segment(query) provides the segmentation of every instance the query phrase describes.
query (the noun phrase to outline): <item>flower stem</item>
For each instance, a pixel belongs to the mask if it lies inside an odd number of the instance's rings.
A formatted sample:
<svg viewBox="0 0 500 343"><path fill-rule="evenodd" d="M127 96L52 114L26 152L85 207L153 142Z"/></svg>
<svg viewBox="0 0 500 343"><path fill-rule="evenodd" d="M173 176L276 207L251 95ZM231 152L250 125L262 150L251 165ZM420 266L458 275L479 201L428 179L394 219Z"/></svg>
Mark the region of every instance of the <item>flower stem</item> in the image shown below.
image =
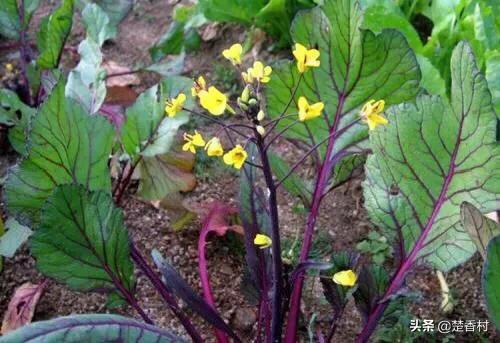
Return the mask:
<svg viewBox="0 0 500 343"><path fill-rule="evenodd" d="M188 318L184 314L180 309L175 299L172 295L167 289L164 284L159 277L151 268L144 258L133 244L131 246L131 256L135 263L148 278L164 300L168 305L172 311L180 321L194 342L202 342L203 340L197 330Z"/></svg>
<svg viewBox="0 0 500 343"><path fill-rule="evenodd" d="M269 191L269 204L272 230L271 233L272 244L271 248L272 254L272 270L273 274L272 297L271 342L281 342L283 320L282 307L282 294L283 286L282 265L279 226L279 220L277 202L276 187L274 183L273 176L264 140L262 136L255 130L256 144L261 158L262 168L266 184Z"/></svg>

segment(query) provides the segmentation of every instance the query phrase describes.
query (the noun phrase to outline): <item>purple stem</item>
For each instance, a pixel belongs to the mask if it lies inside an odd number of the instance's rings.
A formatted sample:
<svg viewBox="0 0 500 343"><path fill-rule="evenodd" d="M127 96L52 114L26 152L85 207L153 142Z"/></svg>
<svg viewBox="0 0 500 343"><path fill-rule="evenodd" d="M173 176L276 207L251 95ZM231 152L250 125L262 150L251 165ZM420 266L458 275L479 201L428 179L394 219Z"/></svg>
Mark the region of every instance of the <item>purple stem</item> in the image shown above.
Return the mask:
<svg viewBox="0 0 500 343"><path fill-rule="evenodd" d="M272 229L271 234L272 243L271 247L272 255L272 270L273 274L272 295L271 305L272 309L271 330L271 338L271 342L280 342L282 339L283 314L282 313L282 294L283 286L282 265L279 226L279 218L278 213L276 188L273 177L272 170L270 165L264 140L262 136L255 130L254 133L256 139L256 143L261 159L263 172L266 184L269 191L269 205Z"/></svg>
<svg viewBox="0 0 500 343"><path fill-rule="evenodd" d="M311 207L308 215L304 237L299 259L299 263L304 262L307 260L311 246L316 222L323 196L329 180L335 161L331 161L334 151L334 145L338 134L336 133L339 123L341 113L345 99L345 94L341 93L339 103L335 115L334 123L331 129L324 161L318 173L318 176L313 195ZM285 342L290 343L294 343L297 330L298 318L300 310L300 302L303 284L303 272L297 276L297 279L293 286L290 303L290 307L285 338Z"/></svg>
<svg viewBox="0 0 500 343"><path fill-rule="evenodd" d="M216 310L215 302L210 284L208 273L208 266L205 252L206 240L208 233L211 231L209 230L202 229L198 241L198 256L199 274L202 286L203 294L204 298L209 305L215 310ZM215 328L215 334L218 342L223 343L227 343L228 339L225 333L221 330Z"/></svg>
<svg viewBox="0 0 500 343"><path fill-rule="evenodd" d="M24 26L25 17L24 15L25 11L24 0L20 0L19 7L18 11L19 11L20 26L19 40L20 64L24 86L26 93L28 105L32 106L32 100L30 87L29 82L27 75L27 68L26 63L30 60L26 49L25 25Z"/></svg>
<svg viewBox="0 0 500 343"><path fill-rule="evenodd" d="M131 256L137 265L141 270L148 278L164 300L168 305L172 311L180 321L194 342L203 342L203 340L198 332L189 319L184 314L180 309L174 297L170 293L167 289L162 281L159 277L151 268L144 258L133 244L131 244Z"/></svg>

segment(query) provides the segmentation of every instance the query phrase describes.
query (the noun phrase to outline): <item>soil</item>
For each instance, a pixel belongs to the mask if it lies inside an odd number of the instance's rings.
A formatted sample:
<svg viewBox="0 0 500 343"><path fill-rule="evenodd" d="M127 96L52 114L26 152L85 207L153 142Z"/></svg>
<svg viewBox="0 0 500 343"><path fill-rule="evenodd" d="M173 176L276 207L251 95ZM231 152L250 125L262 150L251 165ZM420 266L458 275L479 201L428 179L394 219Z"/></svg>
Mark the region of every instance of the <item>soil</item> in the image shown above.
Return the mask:
<svg viewBox="0 0 500 343"><path fill-rule="evenodd" d="M125 220L132 239L146 257L154 247L166 256L195 290L201 292L198 275L197 244L200 222L196 219L181 231L173 232L169 213L137 199L131 190L126 196L124 203ZM438 280L434 272L428 268L421 268L408 279L410 290L421 292L421 300L412 306L412 313L423 319L487 319L480 283L481 260L478 255L468 262L445 276L457 301L451 314L444 314L440 309L441 298ZM255 319L255 307L249 304L239 291L243 273L244 261L235 237L211 238L206 255L210 263L210 276L218 309L224 318L233 325L244 342L252 342ZM138 0L133 10L121 24L117 39L105 45L103 50L106 59L131 67L138 63L149 63L148 48L160 37L171 21L172 0ZM357 243L362 240L373 227L364 211L360 176L326 196L316 229L327 233L326 237L333 250L354 250ZM76 313L109 312L138 317L131 308L126 307L111 311L105 308L105 295L75 292L51 280L36 308L35 321ZM220 52L228 43L245 40L245 28L233 25L218 25L215 39L203 43L199 52L187 56L184 74L189 76L206 75L210 80L215 61L221 61ZM235 173L206 170L200 173L196 189L185 196L187 201L200 204L215 200L237 204L238 181ZM12 259L6 259L0 279L0 313L4 312L15 288L28 281L36 283L42 280L42 276L37 272L27 247L23 247ZM138 274L137 296L142 306L155 323L187 339L185 332L145 278ZM304 227L304 217L291 210L298 203L286 193L280 191L279 202L281 229L287 237L292 237ZM323 299L319 282L308 282L305 293L305 299L317 298L315 302L305 305L308 320L313 312L318 314L317 321L323 328L331 317L330 308ZM334 342L352 342L362 323L353 303L349 303L334 337ZM288 142L278 142L276 150L289 161L296 159L298 149ZM17 156L3 148L4 153L0 158L0 178L4 175L8 166L14 164ZM214 341L211 328L193 313L193 320L208 341ZM135 88L138 93L159 80L153 74L140 74L141 84ZM75 47L83 37L82 25L77 22L67 45ZM32 31L37 27L37 22L51 11L52 3L44 2L35 15ZM269 41L263 40L259 49L254 49L266 58L272 57L265 47L269 46ZM455 342L478 342L480 337L456 335ZM0 56L0 62L15 61L15 54ZM303 326L300 341L308 341L307 327ZM312 172L305 166L301 172L306 176ZM69 67L76 61L64 60ZM203 130L212 131L215 127L207 126ZM438 341L444 340L443 336L436 336ZM490 341L495 334L490 330Z"/></svg>

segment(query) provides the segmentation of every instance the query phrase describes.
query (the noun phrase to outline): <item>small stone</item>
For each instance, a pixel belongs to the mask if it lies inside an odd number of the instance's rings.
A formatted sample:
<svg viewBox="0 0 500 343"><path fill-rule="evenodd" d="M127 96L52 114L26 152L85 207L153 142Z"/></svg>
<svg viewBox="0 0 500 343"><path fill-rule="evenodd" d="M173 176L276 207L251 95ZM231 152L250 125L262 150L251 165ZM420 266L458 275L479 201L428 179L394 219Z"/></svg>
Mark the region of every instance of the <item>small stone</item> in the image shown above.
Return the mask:
<svg viewBox="0 0 500 343"><path fill-rule="evenodd" d="M256 322L257 318L255 311L252 309L244 307L241 307L236 309L236 311L235 315L233 319L233 325L238 329L242 331L248 331L252 329L255 322Z"/></svg>

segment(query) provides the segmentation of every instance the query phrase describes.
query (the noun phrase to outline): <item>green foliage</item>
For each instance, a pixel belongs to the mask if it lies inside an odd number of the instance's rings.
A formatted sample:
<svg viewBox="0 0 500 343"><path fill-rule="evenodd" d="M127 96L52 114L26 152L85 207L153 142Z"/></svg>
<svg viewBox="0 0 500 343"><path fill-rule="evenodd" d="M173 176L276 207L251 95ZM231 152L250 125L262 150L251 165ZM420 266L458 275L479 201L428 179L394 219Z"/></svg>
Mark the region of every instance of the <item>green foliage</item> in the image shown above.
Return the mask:
<svg viewBox="0 0 500 343"><path fill-rule="evenodd" d="M494 211L498 204L499 185L498 162L498 145L496 141L496 117L491 104L491 98L484 77L480 74L470 47L465 43L461 43L455 48L452 59L452 83L451 104L440 97L420 96L415 104L406 104L393 107L388 111L389 124L386 128L374 131L371 137L373 153L367 160L367 176L364 185L365 205L374 223L386 229L390 238L400 229L406 251L414 251L414 258L422 257L436 268L446 271L466 261L475 251L475 247L460 222L460 204L467 200L483 212Z"/></svg>
<svg viewBox="0 0 500 343"><path fill-rule="evenodd" d="M110 180L107 162L111 151L114 130L106 119L100 116L91 116L79 105L70 99L65 98L63 81L59 83L42 106L33 120L29 138L30 143L27 157L10 171L4 189L9 212L24 223L38 222L40 209L54 189L58 185L69 183L79 183L85 185L90 190L99 190L110 191Z"/></svg>
<svg viewBox="0 0 500 343"><path fill-rule="evenodd" d="M500 291L499 287L500 281L500 235L492 239L487 246L487 251L486 260L483 269L482 279L483 291L490 316L496 327L500 327Z"/></svg>
<svg viewBox="0 0 500 343"><path fill-rule="evenodd" d="M9 140L13 148L20 154L24 156L27 154L26 139L28 135L29 122L35 114L36 110L28 106L21 101L16 93L7 89L0 89L0 123L10 127L8 135Z"/></svg>
<svg viewBox="0 0 500 343"><path fill-rule="evenodd" d="M282 46L291 43L291 39L289 29L292 21L295 15L299 10L313 7L316 3L311 0L199 0L199 4L201 11L209 20L223 22L230 22L239 23L250 27L254 25L262 29L279 41L278 44Z"/></svg>
<svg viewBox="0 0 500 343"><path fill-rule="evenodd" d="M489 241L500 234L500 226L494 221L486 217L476 208L472 205L464 201L461 206L461 220L462 224L475 244L477 249L485 260L486 256L486 248Z"/></svg>
<svg viewBox="0 0 500 343"><path fill-rule="evenodd" d="M363 253L370 254L372 258L373 263L377 265L382 265L385 261L387 257L391 256L392 250L391 246L388 242L387 238L376 231L370 231L366 240L360 242L355 246L359 251Z"/></svg>
<svg viewBox="0 0 500 343"><path fill-rule="evenodd" d="M105 191L89 192L82 186L74 185L64 185L56 188L52 195L45 202L42 213L40 223L31 239L31 250L37 262L37 268L41 273L67 285L72 289L82 291L101 290L114 291L118 280L129 291L133 289L134 285L133 265L130 257L128 232L124 226L122 210L115 208L112 198Z"/></svg>
<svg viewBox="0 0 500 343"><path fill-rule="evenodd" d="M152 342L165 343L180 342L179 338L154 326L145 324L139 321L116 315L102 314L93 314L89 315L74 315L51 320L38 322L24 326L22 328L2 337L2 342L7 343L29 342L38 343L79 342L108 342L113 341L147 343Z"/></svg>
<svg viewBox="0 0 500 343"><path fill-rule="evenodd" d="M95 3L105 11L110 20L111 27L116 27L125 17L130 10L132 9L134 2L133 0L77 0L77 4L82 8L85 8L86 5L93 3Z"/></svg>
<svg viewBox="0 0 500 343"><path fill-rule="evenodd" d="M179 54L184 51L189 52L199 49L201 38L197 31L199 27L207 23L207 20L196 5L187 6L183 5L177 5L174 10L173 19L174 19L165 33L154 46L149 50L153 61L157 62L166 55L173 54Z"/></svg>
<svg viewBox="0 0 500 343"><path fill-rule="evenodd" d="M40 3L40 0L28 0L24 1L24 23L20 23L20 18L17 0L3 0L0 9L0 34L9 39L18 40L21 29L26 29L34 12L38 7Z"/></svg>
<svg viewBox="0 0 500 343"><path fill-rule="evenodd" d="M28 227L22 225L13 218L9 218L4 224L0 219L1 228L0 229L0 255L10 258L14 256L15 253L21 245L25 243L30 236L31 236L32 232ZM5 228L7 230L5 233Z"/></svg>
<svg viewBox="0 0 500 343"><path fill-rule="evenodd" d="M67 96L77 101L91 114L98 111L106 97L105 70L101 65L103 61L103 57L100 48L104 41L112 37L116 34L115 28L111 26L106 13L97 4L88 4L82 12L82 20L86 29L86 38L79 44L78 51L80 55L80 60L78 64L69 74L65 92Z"/></svg>
<svg viewBox="0 0 500 343"><path fill-rule="evenodd" d="M50 16L43 19L42 23L37 35L37 42L40 53L37 60L37 65L42 69L52 69L58 66L64 46L66 40L71 30L73 13L73 0L63 0L59 8L54 11Z"/></svg>
<svg viewBox="0 0 500 343"><path fill-rule="evenodd" d="M121 131L121 137L124 149L129 156L133 164L138 163L138 169L140 173L140 183L138 193L141 197L151 200L162 199L168 194L179 191L189 191L194 185L195 181L187 166L185 168L185 156L177 154L173 149L177 132L180 126L188 122L189 116L186 111L178 112L174 118L165 117L164 109L167 99L178 97L179 92L188 93L192 84L192 80L182 77L171 77L152 87L141 94L134 105L126 110L126 119ZM194 105L192 99L188 99L183 106L190 110Z"/></svg>

